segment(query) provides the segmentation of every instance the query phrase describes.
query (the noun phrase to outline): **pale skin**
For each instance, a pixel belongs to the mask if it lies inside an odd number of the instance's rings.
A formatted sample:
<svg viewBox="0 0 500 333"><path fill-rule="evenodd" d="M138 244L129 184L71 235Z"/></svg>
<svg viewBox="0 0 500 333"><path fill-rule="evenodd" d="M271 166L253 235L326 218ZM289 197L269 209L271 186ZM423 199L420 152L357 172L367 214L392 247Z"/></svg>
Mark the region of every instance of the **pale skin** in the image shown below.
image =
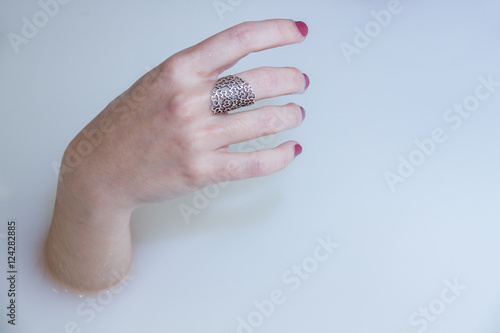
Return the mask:
<svg viewBox="0 0 500 333"><path fill-rule="evenodd" d="M52 221L43 252L46 269L55 280L70 290L91 292L106 289L118 283L129 271L133 257L130 229L130 217L135 208L145 203L167 201L224 180L239 180L271 174L287 167L303 149L296 141L287 141L276 147L247 153L230 153L228 149L230 145L300 126L305 114L297 104L271 105L246 111L213 116L210 98L211 92L220 74L250 53L304 41L307 31L305 24L291 20L278 19L264 21L243 23L215 35L198 44L173 55L139 80L93 119L69 144L63 157ZM308 77L296 68L277 68L265 67L234 74L251 84L258 100L284 95L304 93L309 83Z"/></svg>

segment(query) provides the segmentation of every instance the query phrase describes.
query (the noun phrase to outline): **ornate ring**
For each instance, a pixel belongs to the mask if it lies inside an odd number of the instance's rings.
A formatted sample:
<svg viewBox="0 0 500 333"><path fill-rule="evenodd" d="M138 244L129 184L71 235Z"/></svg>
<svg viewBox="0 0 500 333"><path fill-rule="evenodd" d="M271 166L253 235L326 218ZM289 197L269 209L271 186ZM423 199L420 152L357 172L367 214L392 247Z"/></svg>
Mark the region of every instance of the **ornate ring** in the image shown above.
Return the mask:
<svg viewBox="0 0 500 333"><path fill-rule="evenodd" d="M212 91L211 99L212 103L211 109L214 114L222 114L243 107L251 105L255 103L255 94L251 85L242 79L233 75L231 75L218 79Z"/></svg>

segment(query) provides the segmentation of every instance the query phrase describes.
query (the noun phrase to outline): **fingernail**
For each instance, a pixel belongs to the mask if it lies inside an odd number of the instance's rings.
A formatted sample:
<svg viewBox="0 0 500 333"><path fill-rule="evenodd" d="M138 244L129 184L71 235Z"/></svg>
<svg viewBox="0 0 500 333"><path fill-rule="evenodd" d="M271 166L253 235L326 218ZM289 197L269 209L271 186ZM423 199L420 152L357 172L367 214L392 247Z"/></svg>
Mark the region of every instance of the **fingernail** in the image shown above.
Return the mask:
<svg viewBox="0 0 500 333"><path fill-rule="evenodd" d="M305 37L308 33L308 27L304 22L300 21L296 21L295 23L301 35Z"/></svg>
<svg viewBox="0 0 500 333"><path fill-rule="evenodd" d="M302 150L302 146L300 144L296 144L295 147L295 151L294 156L296 157L301 154Z"/></svg>
<svg viewBox="0 0 500 333"><path fill-rule="evenodd" d="M305 79L305 89L307 89L310 83L309 77L305 74L303 74Z"/></svg>
<svg viewBox="0 0 500 333"><path fill-rule="evenodd" d="M305 110L301 105L300 107L302 115L302 122L304 120L306 116Z"/></svg>

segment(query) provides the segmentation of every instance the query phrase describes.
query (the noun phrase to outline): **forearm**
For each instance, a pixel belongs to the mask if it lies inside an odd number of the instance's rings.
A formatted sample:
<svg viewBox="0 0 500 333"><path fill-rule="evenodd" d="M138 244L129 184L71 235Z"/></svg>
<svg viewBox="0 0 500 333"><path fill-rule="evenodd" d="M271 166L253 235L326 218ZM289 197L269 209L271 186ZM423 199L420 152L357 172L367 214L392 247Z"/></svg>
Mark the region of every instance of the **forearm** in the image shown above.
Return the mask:
<svg viewBox="0 0 500 333"><path fill-rule="evenodd" d="M117 283L125 276L131 265L132 259L132 249L129 223L132 210L110 205L110 198L106 198L104 193L100 193L98 188L92 189L92 185L87 182L80 182L75 179L68 179L68 182L59 183L52 221L45 247L44 253L46 268L51 276L59 282L69 288L82 291L94 291L108 288Z"/></svg>

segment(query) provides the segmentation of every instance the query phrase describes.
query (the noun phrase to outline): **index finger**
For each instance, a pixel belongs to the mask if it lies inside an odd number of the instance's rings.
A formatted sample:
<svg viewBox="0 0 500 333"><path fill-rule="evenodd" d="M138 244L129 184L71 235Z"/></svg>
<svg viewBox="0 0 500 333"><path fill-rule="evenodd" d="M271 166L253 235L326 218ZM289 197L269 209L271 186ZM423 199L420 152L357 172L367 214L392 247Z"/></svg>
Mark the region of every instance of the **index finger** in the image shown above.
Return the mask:
<svg viewBox="0 0 500 333"><path fill-rule="evenodd" d="M213 36L205 40L191 48L192 55L198 60L198 73L203 73L208 75L219 74L233 65L239 60L250 53L281 46L302 42L305 38L308 32L308 27L304 22L285 19L274 19L262 21L245 22L232 27Z"/></svg>

